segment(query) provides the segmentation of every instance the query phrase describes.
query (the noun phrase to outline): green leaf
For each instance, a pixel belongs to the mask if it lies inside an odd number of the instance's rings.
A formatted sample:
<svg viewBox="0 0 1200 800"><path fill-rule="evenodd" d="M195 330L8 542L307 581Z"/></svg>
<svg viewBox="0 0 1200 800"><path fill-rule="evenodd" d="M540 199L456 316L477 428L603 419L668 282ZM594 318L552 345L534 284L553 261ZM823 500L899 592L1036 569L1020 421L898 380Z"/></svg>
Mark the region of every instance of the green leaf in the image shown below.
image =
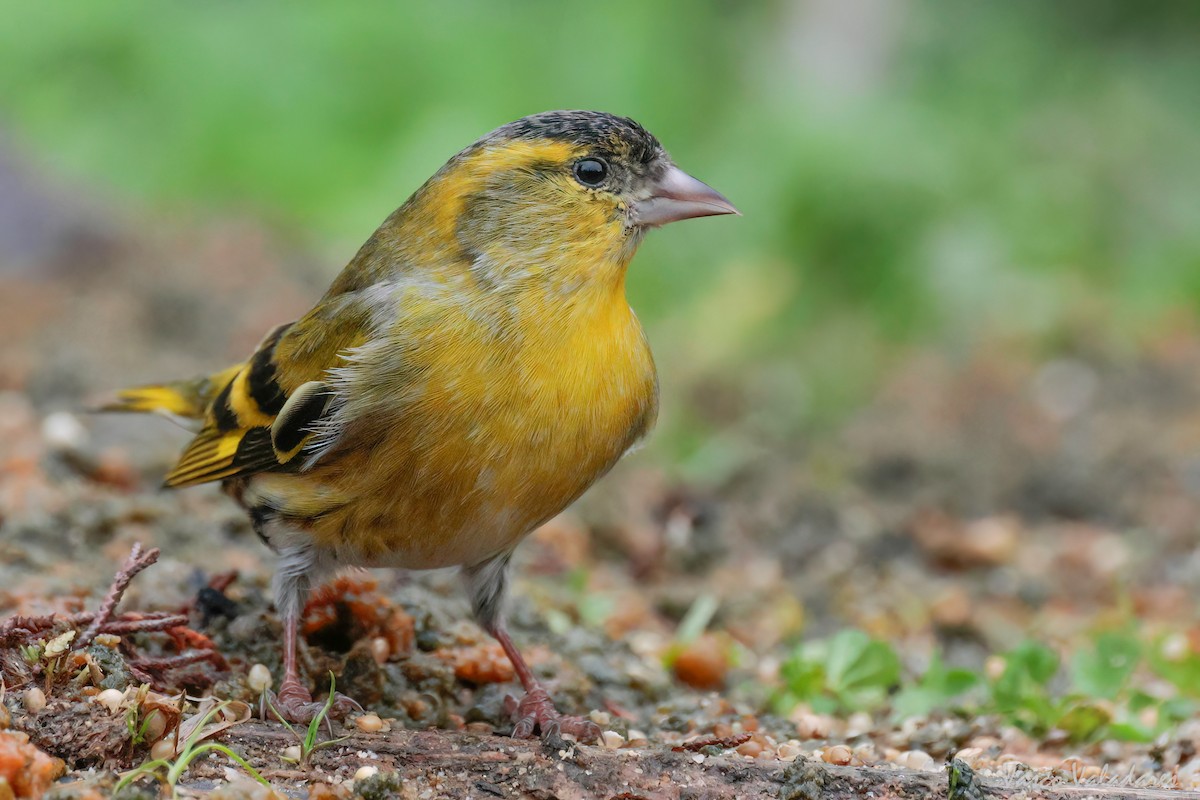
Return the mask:
<svg viewBox="0 0 1200 800"><path fill-rule="evenodd" d="M865 633L855 630L847 630L839 633L831 640L826 665L826 671L830 688L837 693L851 693L867 689L886 690L899 682L901 668L899 658L887 643L870 639Z"/></svg>
<svg viewBox="0 0 1200 800"><path fill-rule="evenodd" d="M1124 633L1111 632L1102 634L1096 639L1093 649L1076 651L1071 661L1070 672L1075 689L1087 696L1112 700L1117 698L1127 684L1130 677L1141 659L1141 644L1132 636Z"/></svg>
<svg viewBox="0 0 1200 800"><path fill-rule="evenodd" d="M1058 657L1052 650L1036 642L1026 641L1005 655L1005 669L993 685L993 699L1001 710L1012 709L1026 705L1035 698L1044 698L1046 694L1045 684L1056 674L1058 667Z"/></svg>
<svg viewBox="0 0 1200 800"><path fill-rule="evenodd" d="M969 670L960 668L947 668L943 665L940 655L936 651L928 667L917 684L903 687L892 700L893 716L897 719L926 715L935 709L949 705L958 697L980 684L981 680L979 675Z"/></svg>
<svg viewBox="0 0 1200 800"><path fill-rule="evenodd" d="M1147 653L1152 670L1173 685L1182 693L1191 697L1200 697L1200 655L1190 651L1186 652L1182 657L1170 658L1162 653L1162 642L1149 649Z"/></svg>
<svg viewBox="0 0 1200 800"><path fill-rule="evenodd" d="M1057 722L1056 727L1066 731L1073 741L1088 741L1112 721L1111 712L1099 705L1086 701L1081 701L1070 707L1061 715Z"/></svg>
<svg viewBox="0 0 1200 800"><path fill-rule="evenodd" d="M803 648L797 648L789 658L785 660L781 666L781 675L790 694L795 695L798 700L802 701L807 700L820 693L824 688L826 684L824 667L820 663L808 659Z"/></svg>
<svg viewBox="0 0 1200 800"><path fill-rule="evenodd" d="M1121 741L1140 743L1148 743L1154 741L1155 733L1132 721L1110 723L1105 730L1105 734L1110 738Z"/></svg>

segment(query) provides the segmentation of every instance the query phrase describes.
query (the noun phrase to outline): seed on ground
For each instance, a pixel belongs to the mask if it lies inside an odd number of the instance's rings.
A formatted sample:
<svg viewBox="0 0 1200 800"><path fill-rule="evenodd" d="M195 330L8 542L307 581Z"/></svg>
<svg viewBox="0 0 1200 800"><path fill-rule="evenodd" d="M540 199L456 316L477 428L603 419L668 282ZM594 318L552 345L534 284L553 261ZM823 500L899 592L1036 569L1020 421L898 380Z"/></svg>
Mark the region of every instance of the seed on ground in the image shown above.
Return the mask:
<svg viewBox="0 0 1200 800"><path fill-rule="evenodd" d="M812 714L802 714L795 718L796 731L799 738L803 740L808 739L821 739L826 738L830 735L831 727L828 720L820 715Z"/></svg>
<svg viewBox="0 0 1200 800"><path fill-rule="evenodd" d="M753 758L758 757L764 750L763 744L758 741L751 739L738 746L736 749L739 754Z"/></svg>
<svg viewBox="0 0 1200 800"><path fill-rule="evenodd" d="M823 760L829 763L837 765L849 765L852 759L853 754L850 748L845 745L834 745L824 750L822 756Z"/></svg>
<svg viewBox="0 0 1200 800"><path fill-rule="evenodd" d="M601 734L601 741L604 747L610 749L618 749L624 746L626 742L625 737L615 731L607 730Z"/></svg>
<svg viewBox="0 0 1200 800"><path fill-rule="evenodd" d="M116 689L105 689L95 696L94 701L106 707L110 713L116 713L124 698L124 693Z"/></svg>
<svg viewBox="0 0 1200 800"><path fill-rule="evenodd" d="M152 759L172 759L175 755L175 736L171 734L156 742L151 748L150 755Z"/></svg>
<svg viewBox="0 0 1200 800"><path fill-rule="evenodd" d="M384 724L381 718L377 714L371 713L360 716L355 719L355 725L361 731L369 733L377 732L383 729Z"/></svg>
<svg viewBox="0 0 1200 800"><path fill-rule="evenodd" d="M36 714L45 708L47 702L45 694L40 688L33 687L23 692L22 702L27 712L31 714Z"/></svg>
<svg viewBox="0 0 1200 800"><path fill-rule="evenodd" d="M937 769L938 767L934 759L929 754L919 750L909 750L901 753L895 762L905 768L916 771L932 771Z"/></svg>
<svg viewBox="0 0 1200 800"><path fill-rule="evenodd" d="M270 671L264 664L256 663L251 668L248 673L247 682L248 687L254 692L261 693L272 687L273 679Z"/></svg>
<svg viewBox="0 0 1200 800"><path fill-rule="evenodd" d="M777 755L781 760L790 761L799 757L802 753L802 749L798 742L786 742L778 746Z"/></svg>
<svg viewBox="0 0 1200 800"><path fill-rule="evenodd" d="M982 761L983 749L976 747L969 747L958 750L954 757L958 759L973 768L979 767Z"/></svg>

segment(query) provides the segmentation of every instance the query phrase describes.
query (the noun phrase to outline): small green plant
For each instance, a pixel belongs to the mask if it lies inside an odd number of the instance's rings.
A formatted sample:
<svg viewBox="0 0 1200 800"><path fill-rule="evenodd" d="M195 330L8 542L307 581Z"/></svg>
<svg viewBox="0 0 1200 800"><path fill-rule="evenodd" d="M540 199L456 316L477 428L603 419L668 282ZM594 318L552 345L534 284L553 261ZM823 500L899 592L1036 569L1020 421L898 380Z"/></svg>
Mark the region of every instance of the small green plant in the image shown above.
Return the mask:
<svg viewBox="0 0 1200 800"><path fill-rule="evenodd" d="M140 712L139 706L135 704L130 707L126 713L126 723L132 748L146 741L146 733L151 720L155 715L162 713L157 709L153 709L143 717Z"/></svg>
<svg viewBox="0 0 1200 800"><path fill-rule="evenodd" d="M338 737L318 742L317 735L322 722L327 721L329 713L336 699L336 678L330 671L330 690L327 698L322 708L309 724L302 738L298 732L279 712L264 694L263 699L274 715L299 741L300 753L299 758L281 757L285 761L302 765L306 765L312 753L321 748L335 745L350 738L349 736Z"/></svg>
<svg viewBox="0 0 1200 800"><path fill-rule="evenodd" d="M223 753L245 770L259 783L267 786L271 785L239 755L223 744L216 742L202 742L204 726L230 704L227 701L216 704L206 712L195 726L190 735L185 739L174 760L163 758L149 760L123 776L114 789L115 795L141 777L152 777L170 789L172 797L177 797L177 784L189 767L198 757L213 751Z"/></svg>
<svg viewBox="0 0 1200 800"><path fill-rule="evenodd" d="M849 629L829 639L801 644L781 666L782 686L771 699L774 711L785 714L801 701L820 713L842 713L880 708L887 704L895 721L939 711L965 710L971 714L991 714L1037 737L1057 729L1078 743L1103 738L1147 742L1196 712L1200 695L1200 656L1176 635L1150 645L1129 630L1107 631L1096 634L1088 645L1073 652L1064 662L1055 650L1035 641L1025 641L999 657L1003 669L988 680L974 670L946 666L937 652L920 675L902 678L899 660L890 645ZM1138 683L1154 676L1179 690L1174 698L1141 689Z"/></svg>
<svg viewBox="0 0 1200 800"><path fill-rule="evenodd" d="M872 639L865 633L855 630L843 630L830 639L805 643L797 647L780 668L786 689L774 699L773 705L777 710L786 711L799 702L806 702L816 711L823 713L872 709L882 705L890 691L899 685L901 673L899 658L888 643Z"/></svg>
<svg viewBox="0 0 1200 800"><path fill-rule="evenodd" d="M1041 733L1052 727L1061 714L1048 685L1059 670L1059 657L1053 650L1037 642L1026 641L1004 655L1004 670L990 685L990 708L1026 731Z"/></svg>
<svg viewBox="0 0 1200 800"><path fill-rule="evenodd" d="M892 699L892 712L896 720L926 715L936 709L954 707L970 691L980 686L983 682L979 674L969 669L948 667L943 662L939 653L935 652L928 667L918 680L908 685L904 685Z"/></svg>

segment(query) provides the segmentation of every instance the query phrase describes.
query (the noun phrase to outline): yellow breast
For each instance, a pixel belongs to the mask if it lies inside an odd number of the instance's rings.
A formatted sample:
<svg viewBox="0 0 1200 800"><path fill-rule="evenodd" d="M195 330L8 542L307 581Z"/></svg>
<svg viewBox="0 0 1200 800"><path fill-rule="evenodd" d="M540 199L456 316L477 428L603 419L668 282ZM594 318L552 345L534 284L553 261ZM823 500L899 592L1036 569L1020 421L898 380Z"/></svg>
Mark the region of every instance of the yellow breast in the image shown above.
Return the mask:
<svg viewBox="0 0 1200 800"><path fill-rule="evenodd" d="M268 478L278 487L291 480L287 494L318 487L320 496L337 498L336 507L318 516L308 526L320 544L337 550L339 558L349 563L427 568L474 563L511 548L529 531L567 506L600 477L651 427L657 411L657 382L653 361L640 325L624 298L623 286L569 296L485 297L459 285L446 292L418 285L401 289L394 334L366 348L346 374L359 407L336 447L307 474Z"/></svg>

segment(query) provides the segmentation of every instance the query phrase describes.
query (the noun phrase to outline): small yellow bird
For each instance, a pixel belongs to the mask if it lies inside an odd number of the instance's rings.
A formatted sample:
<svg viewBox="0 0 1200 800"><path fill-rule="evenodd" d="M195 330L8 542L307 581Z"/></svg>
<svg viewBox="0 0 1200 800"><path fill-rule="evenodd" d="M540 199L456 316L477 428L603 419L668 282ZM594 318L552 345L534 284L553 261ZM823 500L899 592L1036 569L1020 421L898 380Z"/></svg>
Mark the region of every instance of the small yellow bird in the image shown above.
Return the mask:
<svg viewBox="0 0 1200 800"><path fill-rule="evenodd" d="M586 110L535 114L500 127L455 156L380 225L309 313L270 332L248 360L205 378L124 390L110 410L159 412L202 420L202 427L165 480L170 488L218 481L247 510L256 532L279 556L273 590L285 627L285 671L277 706L291 721L310 721L319 708L297 675L297 619L310 589L340 567L462 568L476 618L503 646L526 693L513 709L515 737L566 732L588 740L599 733L593 722L560 714L511 641L502 614L511 554L525 536L573 502L652 428L658 405L657 375L644 332L625 297L625 271L647 229L687 218L739 213L721 194L677 168L656 139L633 120Z"/></svg>

